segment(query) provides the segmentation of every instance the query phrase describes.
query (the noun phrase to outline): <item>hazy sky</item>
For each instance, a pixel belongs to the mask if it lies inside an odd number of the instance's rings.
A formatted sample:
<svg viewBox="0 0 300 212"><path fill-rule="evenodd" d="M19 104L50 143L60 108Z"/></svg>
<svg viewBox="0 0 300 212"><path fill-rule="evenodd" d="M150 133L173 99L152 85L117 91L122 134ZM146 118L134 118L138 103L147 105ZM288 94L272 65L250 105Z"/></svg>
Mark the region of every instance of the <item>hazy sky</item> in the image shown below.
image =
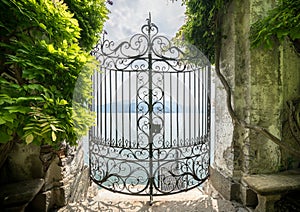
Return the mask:
<svg viewBox="0 0 300 212"><path fill-rule="evenodd" d="M175 0L173 4L170 0L113 0L113 6L108 5L108 7L111 12L109 15L109 19L106 23L104 28L108 33L107 38L115 41L122 40L135 34L140 32L140 29L143 24L146 24L146 20L151 12L152 20L158 27L161 34L165 34L169 37L173 37L184 22L184 15L185 7L181 5L181 1L176 1Z"/></svg>

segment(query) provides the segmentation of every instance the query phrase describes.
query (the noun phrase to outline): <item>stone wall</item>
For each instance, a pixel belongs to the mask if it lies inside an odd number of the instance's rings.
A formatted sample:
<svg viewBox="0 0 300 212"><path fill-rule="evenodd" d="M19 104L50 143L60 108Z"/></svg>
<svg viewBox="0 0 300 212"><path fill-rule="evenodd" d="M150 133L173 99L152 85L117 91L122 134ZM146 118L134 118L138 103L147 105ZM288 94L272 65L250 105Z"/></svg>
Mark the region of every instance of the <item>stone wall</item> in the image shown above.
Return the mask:
<svg viewBox="0 0 300 212"><path fill-rule="evenodd" d="M287 106L286 102L295 98L300 95L300 60L288 41L281 45L268 50L260 48L250 48L249 34L251 24L259 18L265 15L270 8L274 7L276 0L233 0L227 10L223 21L222 30L223 35L221 57L220 59L221 71L227 79L231 87L233 96L232 104L238 116L249 123L263 127L267 129L279 138L284 139L286 143L289 139L285 134L284 123L287 118L286 113ZM226 93L220 81L216 81L216 107L215 156L211 171L211 182L221 193L226 199L241 199L245 198L242 193L248 193L241 189L240 182L241 176L247 174L272 173L298 166L300 159L295 157L283 150L277 145L260 134L252 130L245 129L237 125L233 125L226 106Z"/></svg>
<svg viewBox="0 0 300 212"><path fill-rule="evenodd" d="M45 183L42 189L30 204L28 208L35 211L47 211L64 206L68 203L80 200L85 198L89 184L89 174L88 167L83 164L84 156L81 144L76 147L70 147L66 146L59 151L55 151L49 147L40 147L33 145L15 144L12 150L8 156L7 160L1 171L0 178L2 184L8 184L36 178L43 178Z"/></svg>

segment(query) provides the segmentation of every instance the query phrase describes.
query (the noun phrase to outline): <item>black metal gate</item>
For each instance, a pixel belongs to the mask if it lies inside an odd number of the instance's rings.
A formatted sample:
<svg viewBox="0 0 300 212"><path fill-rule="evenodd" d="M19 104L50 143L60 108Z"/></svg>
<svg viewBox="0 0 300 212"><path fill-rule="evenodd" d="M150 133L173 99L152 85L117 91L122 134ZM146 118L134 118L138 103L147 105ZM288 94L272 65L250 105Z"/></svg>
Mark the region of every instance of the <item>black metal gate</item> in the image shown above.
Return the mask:
<svg viewBox="0 0 300 212"><path fill-rule="evenodd" d="M210 134L210 63L202 53L192 46L184 45L180 42L174 42L159 34L157 26L151 22L151 15L146 24L142 26L141 33L136 34L128 40L119 43L115 43L104 39L91 53L101 62L100 72L96 72L93 77L93 95L92 110L96 112L96 125L90 131L89 157L90 163L90 176L93 181L102 187L115 192L134 195L149 195L152 202L153 196L165 195L177 193L194 188L204 182L208 178Z"/></svg>

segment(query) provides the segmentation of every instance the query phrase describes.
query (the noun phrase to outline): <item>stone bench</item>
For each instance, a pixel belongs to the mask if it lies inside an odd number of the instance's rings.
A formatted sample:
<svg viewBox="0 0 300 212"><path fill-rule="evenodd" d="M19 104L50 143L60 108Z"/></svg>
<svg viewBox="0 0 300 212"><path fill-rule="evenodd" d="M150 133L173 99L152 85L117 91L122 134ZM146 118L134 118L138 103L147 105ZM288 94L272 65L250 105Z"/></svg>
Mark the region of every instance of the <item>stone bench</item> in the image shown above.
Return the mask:
<svg viewBox="0 0 300 212"><path fill-rule="evenodd" d="M270 212L274 211L274 203L277 201L285 194L292 191L296 191L300 190L300 168L295 170L291 170L274 174L263 174L251 175L242 177L242 183L247 185L250 188L257 194L258 200L258 204L254 211L262 212L266 211Z"/></svg>
<svg viewBox="0 0 300 212"><path fill-rule="evenodd" d="M24 211L25 207L30 203L37 194L40 191L44 184L44 179L32 179L34 180L29 180L13 183L2 185L0 187L0 212L2 208L5 211Z"/></svg>

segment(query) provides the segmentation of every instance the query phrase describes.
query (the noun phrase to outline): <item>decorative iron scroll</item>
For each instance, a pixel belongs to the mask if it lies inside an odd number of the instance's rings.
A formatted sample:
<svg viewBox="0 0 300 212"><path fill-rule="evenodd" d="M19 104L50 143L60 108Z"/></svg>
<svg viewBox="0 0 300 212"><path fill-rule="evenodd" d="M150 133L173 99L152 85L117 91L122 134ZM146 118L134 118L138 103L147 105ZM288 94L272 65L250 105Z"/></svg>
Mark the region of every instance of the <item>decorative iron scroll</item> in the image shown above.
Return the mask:
<svg viewBox="0 0 300 212"><path fill-rule="evenodd" d="M89 147L90 175L92 180L102 187L115 192L136 195L149 195L151 200L153 196L172 194L191 189L197 187L207 179L209 166L210 124L210 64L204 55L193 46L185 45L177 41L168 40L165 36L159 35L157 26L151 22L150 15L146 25L142 25L141 32L133 36L128 40L117 43L103 39L94 49L92 53L101 63L100 72L95 72L93 79L93 97L92 110L96 112L96 125L90 130Z"/></svg>

